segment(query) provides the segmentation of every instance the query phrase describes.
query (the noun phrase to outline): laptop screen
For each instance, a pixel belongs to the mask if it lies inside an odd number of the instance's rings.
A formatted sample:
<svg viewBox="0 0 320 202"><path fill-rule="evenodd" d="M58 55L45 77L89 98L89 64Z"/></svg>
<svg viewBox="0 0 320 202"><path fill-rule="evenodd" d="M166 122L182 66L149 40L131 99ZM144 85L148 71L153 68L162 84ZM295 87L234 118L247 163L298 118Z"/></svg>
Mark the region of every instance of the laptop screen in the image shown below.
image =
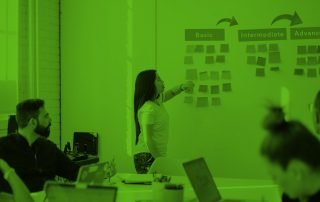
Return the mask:
<svg viewBox="0 0 320 202"><path fill-rule="evenodd" d="M89 186L85 188L77 188L75 185L67 184L50 183L46 185L46 197L48 202L67 202L71 201L84 202L104 201L105 202L116 202L117 188L115 187L92 186Z"/></svg>
<svg viewBox="0 0 320 202"><path fill-rule="evenodd" d="M185 170L191 184L194 190L199 201L200 202L217 202L221 200L221 196L214 181L210 171L204 159L205 158L199 158L194 160L183 163L183 166Z"/></svg>
<svg viewBox="0 0 320 202"><path fill-rule="evenodd" d="M81 166L78 174L77 181L78 183L97 184L101 184L105 181L104 180L106 173L106 166L108 162L106 160L105 162L101 162L99 163L82 166Z"/></svg>

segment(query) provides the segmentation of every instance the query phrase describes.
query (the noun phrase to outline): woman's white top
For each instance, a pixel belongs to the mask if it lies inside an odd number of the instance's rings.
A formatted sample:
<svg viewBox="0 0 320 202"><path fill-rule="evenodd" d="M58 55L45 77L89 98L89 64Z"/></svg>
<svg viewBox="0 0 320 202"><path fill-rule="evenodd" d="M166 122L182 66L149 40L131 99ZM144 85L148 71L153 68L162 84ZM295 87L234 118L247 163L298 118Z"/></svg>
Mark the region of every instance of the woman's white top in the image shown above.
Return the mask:
<svg viewBox="0 0 320 202"><path fill-rule="evenodd" d="M138 111L138 120L140 125L141 131L140 136L139 134L138 142L134 149L134 154L140 153L142 152L146 152L150 153L150 147L154 152L153 157L166 156L167 152L167 146L169 138L169 116L162 102L159 105L151 101L147 101ZM146 125L152 125L152 136L147 138L146 129ZM148 138L150 139L151 144L148 145Z"/></svg>

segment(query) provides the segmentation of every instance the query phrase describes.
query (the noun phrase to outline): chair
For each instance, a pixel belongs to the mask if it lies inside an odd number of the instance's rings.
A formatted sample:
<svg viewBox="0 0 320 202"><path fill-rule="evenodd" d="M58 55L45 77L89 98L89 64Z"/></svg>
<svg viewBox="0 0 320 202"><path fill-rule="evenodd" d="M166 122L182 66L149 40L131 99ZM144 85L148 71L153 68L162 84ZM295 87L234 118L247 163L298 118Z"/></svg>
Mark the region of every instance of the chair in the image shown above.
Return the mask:
<svg viewBox="0 0 320 202"><path fill-rule="evenodd" d="M16 120L16 116L14 115L10 115L8 120L7 135L14 134L17 132L18 128L17 122Z"/></svg>
<svg viewBox="0 0 320 202"><path fill-rule="evenodd" d="M174 176L185 176L185 172L183 168L182 163L186 160L184 159L175 158L165 157L157 157L151 166L148 172L148 174L159 173L163 175Z"/></svg>

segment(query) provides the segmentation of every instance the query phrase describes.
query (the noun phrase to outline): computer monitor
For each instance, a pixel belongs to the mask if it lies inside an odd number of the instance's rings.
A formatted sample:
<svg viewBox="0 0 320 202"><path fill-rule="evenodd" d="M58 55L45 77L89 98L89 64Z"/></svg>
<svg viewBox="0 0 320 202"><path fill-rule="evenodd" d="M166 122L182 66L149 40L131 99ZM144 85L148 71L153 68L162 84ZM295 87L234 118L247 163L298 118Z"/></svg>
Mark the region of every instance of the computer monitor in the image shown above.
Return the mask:
<svg viewBox="0 0 320 202"><path fill-rule="evenodd" d="M98 155L98 134L93 132L74 132L73 141L73 150L76 151L80 153L85 153L93 155Z"/></svg>

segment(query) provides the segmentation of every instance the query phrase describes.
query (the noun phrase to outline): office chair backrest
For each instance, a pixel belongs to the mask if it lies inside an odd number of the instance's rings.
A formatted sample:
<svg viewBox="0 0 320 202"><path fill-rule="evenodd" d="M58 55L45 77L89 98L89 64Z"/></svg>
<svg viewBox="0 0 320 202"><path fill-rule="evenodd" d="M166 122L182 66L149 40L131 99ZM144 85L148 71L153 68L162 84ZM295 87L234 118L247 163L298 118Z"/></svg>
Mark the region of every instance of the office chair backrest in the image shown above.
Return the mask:
<svg viewBox="0 0 320 202"><path fill-rule="evenodd" d="M10 115L8 120L7 135L13 134L17 133L18 127L17 121L16 120L16 116L14 115Z"/></svg>

